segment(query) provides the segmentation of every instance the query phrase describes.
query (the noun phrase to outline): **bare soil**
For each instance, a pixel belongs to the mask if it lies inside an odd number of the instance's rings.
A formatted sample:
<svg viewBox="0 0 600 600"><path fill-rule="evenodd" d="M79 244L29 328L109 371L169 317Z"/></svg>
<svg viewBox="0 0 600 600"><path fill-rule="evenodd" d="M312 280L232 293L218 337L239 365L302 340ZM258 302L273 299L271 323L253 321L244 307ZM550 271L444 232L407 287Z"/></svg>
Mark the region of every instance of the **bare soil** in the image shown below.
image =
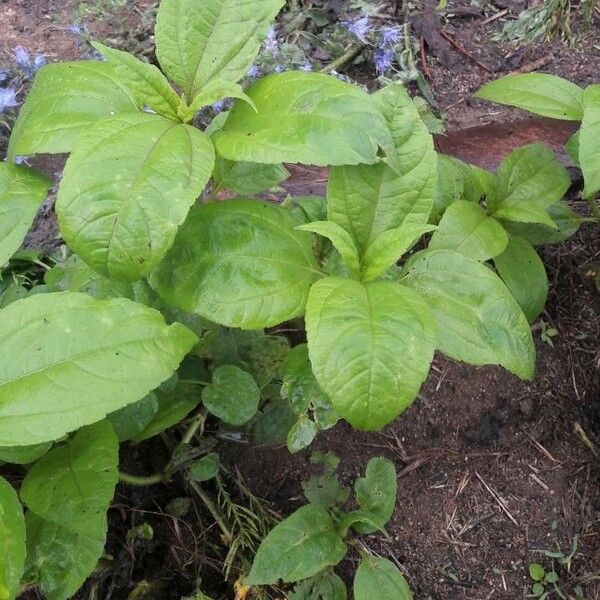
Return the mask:
<svg viewBox="0 0 600 600"><path fill-rule="evenodd" d="M395 462L399 475L398 507L388 527L389 540L369 535L365 544L397 562L407 575L417 600L514 600L526 597L531 587L526 572L530 562L552 565L538 550L569 550L576 539L578 544L569 573L560 569L560 587L566 598L575 598L575 585L582 584L586 600L600 600L600 543L600 462L594 454L600 447L600 299L593 282L594 263L600 259L599 229L587 224L567 243L542 249L551 284L550 296L543 319L559 331L552 347L535 332L538 354L536 378L523 383L499 368L463 366L438 355L419 399L395 422L378 433L360 433L343 424L320 436L308 451L291 456L285 448L250 448L223 441L218 448L227 467L238 470L250 487L283 516L303 504L300 482L308 476L310 450L331 450L342 458L341 477L347 485L362 473L369 457L383 454ZM444 66L429 48L426 61L432 74L431 85L439 106L446 112L450 135L437 141L441 150L491 169L509 149L539 138L558 150L570 132L569 126L545 121L521 121L522 114L469 98L486 80L544 58L542 69L582 84L598 81L600 32L597 26L574 51L557 42L535 45L520 53L489 40L501 25L501 19L483 26L484 13L476 17L448 19L442 27L495 73L490 74L458 52L452 67ZM119 485L109 517L108 551L112 557L77 597L123 600L136 588L136 598L177 599L192 592L201 574L205 591L231 599L234 593L216 587L218 565L205 548L221 544L216 528L201 506L194 506L185 517L175 518L164 513L168 502L189 492L176 476L170 485L136 489ZM76 38L66 30L79 4L78 0L0 0L0 65L9 61L10 52L18 43L53 60L77 59L82 50ZM134 0L124 8L87 16L86 24L92 35L124 47L137 46L149 53L145 19L152 10L152 0ZM122 449L124 470L150 473L162 468L168 452L160 439ZM294 166L288 189L300 195L323 193L327 171ZM51 208L42 217L30 244L50 248L58 241ZM146 521L154 528L154 540L140 545L127 542L126 531ZM352 555L341 564L341 573L350 581L356 557ZM61 164L42 162L45 172L58 172ZM573 195L572 205L583 215L587 209ZM485 125L470 131L456 130Z"/></svg>

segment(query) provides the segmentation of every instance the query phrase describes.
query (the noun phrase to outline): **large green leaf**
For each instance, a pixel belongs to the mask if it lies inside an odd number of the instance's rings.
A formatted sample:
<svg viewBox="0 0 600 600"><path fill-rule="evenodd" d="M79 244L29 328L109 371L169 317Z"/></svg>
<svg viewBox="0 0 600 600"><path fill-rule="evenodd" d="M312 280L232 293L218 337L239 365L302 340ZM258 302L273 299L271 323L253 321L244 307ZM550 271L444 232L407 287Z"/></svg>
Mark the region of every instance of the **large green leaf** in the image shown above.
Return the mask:
<svg viewBox="0 0 600 600"><path fill-rule="evenodd" d="M25 541L25 525L22 507L14 489L6 480L0 476L0 600L14 600L20 592L20 583L24 568L26 552Z"/></svg>
<svg viewBox="0 0 600 600"><path fill-rule="evenodd" d="M275 325L302 314L311 284L319 274L314 261L310 233L293 230L300 221L288 211L276 205L249 200L236 200L220 203L210 203L192 209L173 246L151 278L151 283L167 303L227 326L257 329Z"/></svg>
<svg viewBox="0 0 600 600"><path fill-rule="evenodd" d="M337 531L330 515L326 509L320 506L310 504L299 509L276 526L261 543L254 560L250 573L245 582L250 585L258 585L275 583L280 579L286 582L295 582L315 575L327 567L337 565L345 555L348 548Z"/></svg>
<svg viewBox="0 0 600 600"><path fill-rule="evenodd" d="M562 78L553 75L542 73L529 73L508 75L490 82L478 91L475 96L503 104L517 107L530 112L544 116L557 119L578 121L582 119L583 113L583 90L578 86Z"/></svg>
<svg viewBox="0 0 600 600"><path fill-rule="evenodd" d="M256 105L258 113L247 103L239 102L234 105L222 129L212 136L218 151L225 159L266 163L278 163L282 162L312 164L320 166L379 162L379 146L389 147L390 132L373 99L360 88L323 74L292 71L263 77L249 88L246 93Z"/></svg>
<svg viewBox="0 0 600 600"><path fill-rule="evenodd" d="M8 154L10 161L17 155L26 155L40 153L62 153L71 151L80 135L97 121L117 114L136 112L142 108L134 93L117 73L117 67L110 62L86 60L59 64L50 64L41 68L36 75L34 83L11 134Z"/></svg>
<svg viewBox="0 0 600 600"><path fill-rule="evenodd" d="M559 243L567 239L576 233L582 222L582 218L575 213L564 201L559 201L546 209L555 226L551 226L535 223L524 223L505 221L504 226L508 232L512 235L524 238L534 246L539 245Z"/></svg>
<svg viewBox="0 0 600 600"><path fill-rule="evenodd" d="M584 178L584 187L583 196L587 198L592 196L600 190L600 83L587 86L583 94L584 107L583 118L579 135L579 160Z"/></svg>
<svg viewBox="0 0 600 600"><path fill-rule="evenodd" d="M122 442L132 439L147 429L150 424L154 422L156 416L159 410L159 404L156 393L152 392L145 397L114 412L107 415L107 419L112 426L119 441Z"/></svg>
<svg viewBox="0 0 600 600"><path fill-rule="evenodd" d="M211 385L206 387L202 391L202 400L208 411L216 416L226 423L233 425L241 425L250 420L257 410L260 397L260 391L252 376L235 365L221 365L214 370Z"/></svg>
<svg viewBox="0 0 600 600"><path fill-rule="evenodd" d="M281 0L202 0L161 0L155 28L156 52L160 64L169 77L184 89L189 100L193 98L209 81L216 77L226 81L236 82L244 76L252 64L272 21L285 2Z"/></svg>
<svg viewBox="0 0 600 600"><path fill-rule="evenodd" d="M547 213L546 209L560 200L569 188L571 182L568 172L556 159L551 149L542 144L535 143L518 148L506 156L498 168L496 182L493 191L487 195L488 212L495 217L517 222L538 222L553 226L553 222Z"/></svg>
<svg viewBox="0 0 600 600"><path fill-rule="evenodd" d="M384 115L394 141L396 158L399 168L395 169L384 163L369 165L334 167L331 171L327 194L328 218L352 234L361 256L382 231L398 228L404 221L426 223L432 208L436 181L436 154L433 147L433 140L406 91L401 85L392 85L373 95L373 101Z"/></svg>
<svg viewBox="0 0 600 600"><path fill-rule="evenodd" d="M344 581L335 573L331 570L327 570L321 574L301 582L292 591L287 594L288 600L347 600L347 590Z"/></svg>
<svg viewBox="0 0 600 600"><path fill-rule="evenodd" d="M376 527L359 522L353 525L354 529L360 533L367 534L383 527L391 517L395 508L397 489L396 470L393 462L384 457L375 457L368 462L365 477L357 480L355 484L355 493L357 502L361 511L375 523Z"/></svg>
<svg viewBox="0 0 600 600"><path fill-rule="evenodd" d="M111 48L97 42L92 42L93 46L103 55L114 68L115 75L131 90L139 107L142 108L146 106L167 117L174 119L178 118L179 97L167 80L157 67L153 65L140 60L128 52Z"/></svg>
<svg viewBox="0 0 600 600"><path fill-rule="evenodd" d="M379 600L383 598L397 600L412 600L413 596L405 579L396 566L386 558L374 556L364 556L357 570L354 580L353 588L355 600Z"/></svg>
<svg viewBox="0 0 600 600"><path fill-rule="evenodd" d="M428 373L436 342L434 321L428 306L419 294L410 292L395 281L377 281L364 284L357 281L333 277L318 281L311 290L305 314L310 358L315 376L320 386L327 393L336 411L358 429L377 429L389 422L409 406L416 396Z"/></svg>
<svg viewBox="0 0 600 600"><path fill-rule="evenodd" d="M52 184L48 179L25 167L5 162L0 162L0 267L4 266L21 245L26 234L32 224L38 209Z"/></svg>
<svg viewBox="0 0 600 600"><path fill-rule="evenodd" d="M107 414L139 399L170 376L185 355L197 341L197 337L181 324L167 325L160 313L125 299L95 300L83 294L66 292L35 295L13 303L0 311L0 446L27 445L53 440L79 427L100 420Z"/></svg>
<svg viewBox="0 0 600 600"><path fill-rule="evenodd" d="M77 533L100 540L104 539L106 524L105 514L111 501L118 478L118 440L110 424L105 420L79 430L73 438L65 444L54 448L34 464L27 474L20 489L20 497L30 510L43 519L57 524L72 532Z"/></svg>
<svg viewBox="0 0 600 600"><path fill-rule="evenodd" d="M81 137L67 163L59 190L56 207L61 232L66 242L80 257L101 274L119 279L136 280L151 272L172 244L178 229L185 219L190 207L201 193L210 176L214 161L214 151L209 136L190 126L176 123L158 116L140 113L115 117L98 123Z"/></svg>
<svg viewBox="0 0 600 600"><path fill-rule="evenodd" d="M543 311L548 293L548 280L544 266L536 251L526 239L512 236L504 252L494 258L494 264L499 274L521 307L529 322L533 322Z"/></svg>
<svg viewBox="0 0 600 600"><path fill-rule="evenodd" d="M448 250L428 250L415 254L405 265L402 283L422 293L431 307L438 326L438 348L449 357L475 365L499 364L522 378L529 379L533 377L535 365L535 350L528 322L521 309L499 277L484 265L459 253Z"/></svg>
<svg viewBox="0 0 600 600"><path fill-rule="evenodd" d="M508 236L502 225L495 218L487 216L486 212L477 204L465 201L456 201L447 208L440 222L438 230L434 232L428 247L432 249L446 249L455 251L482 262L502 253L508 243Z"/></svg>
<svg viewBox="0 0 600 600"><path fill-rule="evenodd" d="M103 552L105 543L103 534L101 539L81 533L76 533L56 523L44 520L30 511L26 514L27 547L26 580L39 586L47 600L66 600L74 595L94 569Z"/></svg>
<svg viewBox="0 0 600 600"><path fill-rule="evenodd" d="M47 452L52 446L52 441L38 444L24 446L0 447L0 462L5 462L14 464L25 465L35 462L37 460Z"/></svg>

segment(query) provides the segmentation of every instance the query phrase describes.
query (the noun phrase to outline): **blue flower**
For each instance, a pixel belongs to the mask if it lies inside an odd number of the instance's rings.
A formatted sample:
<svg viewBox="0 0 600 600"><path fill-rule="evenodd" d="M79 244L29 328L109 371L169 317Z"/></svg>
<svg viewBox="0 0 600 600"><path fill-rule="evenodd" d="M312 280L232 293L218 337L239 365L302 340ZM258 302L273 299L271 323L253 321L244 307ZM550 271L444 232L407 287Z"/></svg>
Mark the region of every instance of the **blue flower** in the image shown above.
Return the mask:
<svg viewBox="0 0 600 600"><path fill-rule="evenodd" d="M78 36L82 36L85 32L85 30L81 25L74 23L75 24L71 24L67 27L67 31L73 34Z"/></svg>
<svg viewBox="0 0 600 600"><path fill-rule="evenodd" d="M363 17L355 21L349 21L341 24L351 33L360 40L364 44L368 43L366 37L371 30L369 19L368 17Z"/></svg>
<svg viewBox="0 0 600 600"><path fill-rule="evenodd" d="M277 34L275 29L272 25L268 30L264 45L264 49L272 53L277 49L278 43L277 38Z"/></svg>
<svg viewBox="0 0 600 600"><path fill-rule="evenodd" d="M280 73L284 71L284 66L283 66L279 64L275 66L273 70L274 70L275 73Z"/></svg>
<svg viewBox="0 0 600 600"><path fill-rule="evenodd" d="M40 68L46 64L46 59L44 55L39 54L35 56L32 66L35 72L36 71L40 69L38 68Z"/></svg>
<svg viewBox="0 0 600 600"><path fill-rule="evenodd" d="M14 163L17 165L21 165L24 164L29 165L28 161L28 157L26 156L17 155L14 159Z"/></svg>
<svg viewBox="0 0 600 600"><path fill-rule="evenodd" d="M382 43L384 44L393 46L393 45L397 44L401 37L402 32L402 28L399 26L392 26L381 29L381 33Z"/></svg>
<svg viewBox="0 0 600 600"><path fill-rule="evenodd" d="M16 99L16 90L9 88L0 88L0 113L4 112L6 108L11 108L15 107L19 104Z"/></svg>
<svg viewBox="0 0 600 600"><path fill-rule="evenodd" d="M222 112L225 107L225 101L224 99L216 102L212 105L213 110L217 113L218 113Z"/></svg>
<svg viewBox="0 0 600 600"><path fill-rule="evenodd" d="M393 63L395 56L395 52L390 49L382 49L378 48L374 54L374 61L377 73L381 74L389 70Z"/></svg>
<svg viewBox="0 0 600 600"><path fill-rule="evenodd" d="M312 71L312 66L311 64L307 62L300 66L299 69L303 71L308 71L306 72Z"/></svg>
<svg viewBox="0 0 600 600"><path fill-rule="evenodd" d="M249 69L247 73L247 76L254 78L258 77L260 75L260 71L257 65L252 65Z"/></svg>
<svg viewBox="0 0 600 600"><path fill-rule="evenodd" d="M28 51L23 46L17 46L14 50L13 55L15 60L22 70L26 78L32 78L34 75L42 66L46 64L46 60L44 54L37 54L32 60Z"/></svg>
<svg viewBox="0 0 600 600"><path fill-rule="evenodd" d="M30 56L28 52L24 47L19 45L14 50L13 56L18 65L24 69L28 69L30 65Z"/></svg>

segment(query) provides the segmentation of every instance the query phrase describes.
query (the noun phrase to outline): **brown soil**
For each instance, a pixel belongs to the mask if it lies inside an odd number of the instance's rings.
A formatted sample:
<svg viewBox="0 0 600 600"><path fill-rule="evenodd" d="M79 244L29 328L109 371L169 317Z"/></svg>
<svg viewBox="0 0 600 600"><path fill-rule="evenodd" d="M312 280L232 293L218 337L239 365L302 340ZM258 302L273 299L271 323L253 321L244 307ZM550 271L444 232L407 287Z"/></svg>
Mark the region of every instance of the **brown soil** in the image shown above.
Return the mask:
<svg viewBox="0 0 600 600"><path fill-rule="evenodd" d="M600 600L600 583L587 580L600 574L600 467L586 439L600 448L600 387L599 374L600 302L591 277L592 265L600 256L599 229L587 224L569 242L542 250L552 287L544 319L559 331L553 347L541 341L539 329L535 334L538 350L537 373L533 382L521 382L498 368L472 368L437 356L419 399L403 416L379 433L358 433L342 423L319 437L311 449L291 457L285 448L241 448L231 442L218 447L226 464L238 469L252 490L270 502L273 509L285 515L302 504L300 481L308 476L310 450L330 450L342 457L342 478L347 485L362 473L369 457L383 454L396 462L399 488L396 512L388 527L389 540L370 535L365 541L370 548L394 559L405 572L418 600L515 600L526 596L530 588L526 569L530 562L552 563L536 550L569 550L575 538L579 544L570 573L560 570L560 586L566 597L573 598L576 584L584 584L586 600ZM119 485L111 513L108 550L115 559L77 597L125 600L137 581L148 580L155 589L140 598L178 599L193 590L198 575L203 574L208 590L217 564L203 554L207 543L218 544L218 536L209 518L196 507L181 520L166 515L163 508L174 498L188 494L177 477L170 486L135 489ZM542 70L562 75L582 84L597 80L600 61L598 28L586 37L580 50L568 50L558 42L537 45L515 57L507 47L490 44L490 36L500 28L500 20L482 26L483 17L452 19L443 28L497 74L490 75L458 54L453 68L444 67L430 52L426 58L433 75L431 85L440 106L447 112L449 130L522 118L520 113L470 99L470 95L488 79L548 55ZM33 52L45 52L51 60L76 58L80 51L74 37L65 30L79 1L0 0L0 63L6 62L13 47L20 43ZM523 121L459 133L437 142L441 150L490 168L512 147L541 138L557 150L569 134L569 126ZM150 0L137 0L103 18L89 18L86 22L92 34L122 46L139 42L140 21L153 4ZM153 472L163 466L167 456L160 439L123 450L124 471ZM297 194L321 194L327 175L325 171L294 166L290 188ZM125 542L126 531L146 520L155 530L154 541L135 546ZM31 244L55 244L56 232L50 212L46 212ZM342 574L350 580L356 558L351 555L340 565ZM44 163L46 172L58 171L61 164ZM585 207L574 201L575 208L584 213Z"/></svg>

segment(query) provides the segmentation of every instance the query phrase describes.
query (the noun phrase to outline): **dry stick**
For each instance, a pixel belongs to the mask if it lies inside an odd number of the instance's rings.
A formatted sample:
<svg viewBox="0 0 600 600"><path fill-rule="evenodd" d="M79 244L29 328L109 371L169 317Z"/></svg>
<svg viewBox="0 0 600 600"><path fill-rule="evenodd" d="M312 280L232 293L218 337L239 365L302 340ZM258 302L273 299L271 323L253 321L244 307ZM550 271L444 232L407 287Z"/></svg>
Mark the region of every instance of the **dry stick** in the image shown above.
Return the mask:
<svg viewBox="0 0 600 600"><path fill-rule="evenodd" d="M425 46L425 42L424 37L422 34L420 37L420 60L422 68L423 73L426 78L431 81L433 80L433 76L431 71L428 66L426 59Z"/></svg>
<svg viewBox="0 0 600 600"><path fill-rule="evenodd" d="M517 527L519 527L518 523L514 518L508 509L504 500L498 493L498 492L486 483L476 470L475 475L498 504L502 510Z"/></svg>
<svg viewBox="0 0 600 600"><path fill-rule="evenodd" d="M495 21L496 20L501 18L508 14L508 9L504 9L484 20L481 24L483 26Z"/></svg>
<svg viewBox="0 0 600 600"><path fill-rule="evenodd" d="M537 70L544 66L551 61L553 57L552 53L548 53L540 58L514 70L510 71L510 74L525 73L529 73Z"/></svg>
<svg viewBox="0 0 600 600"><path fill-rule="evenodd" d="M440 33L442 37L452 45L455 49L466 57L475 64L485 71L489 73L493 73L494 71L481 62L448 34L444 31L440 29Z"/></svg>

